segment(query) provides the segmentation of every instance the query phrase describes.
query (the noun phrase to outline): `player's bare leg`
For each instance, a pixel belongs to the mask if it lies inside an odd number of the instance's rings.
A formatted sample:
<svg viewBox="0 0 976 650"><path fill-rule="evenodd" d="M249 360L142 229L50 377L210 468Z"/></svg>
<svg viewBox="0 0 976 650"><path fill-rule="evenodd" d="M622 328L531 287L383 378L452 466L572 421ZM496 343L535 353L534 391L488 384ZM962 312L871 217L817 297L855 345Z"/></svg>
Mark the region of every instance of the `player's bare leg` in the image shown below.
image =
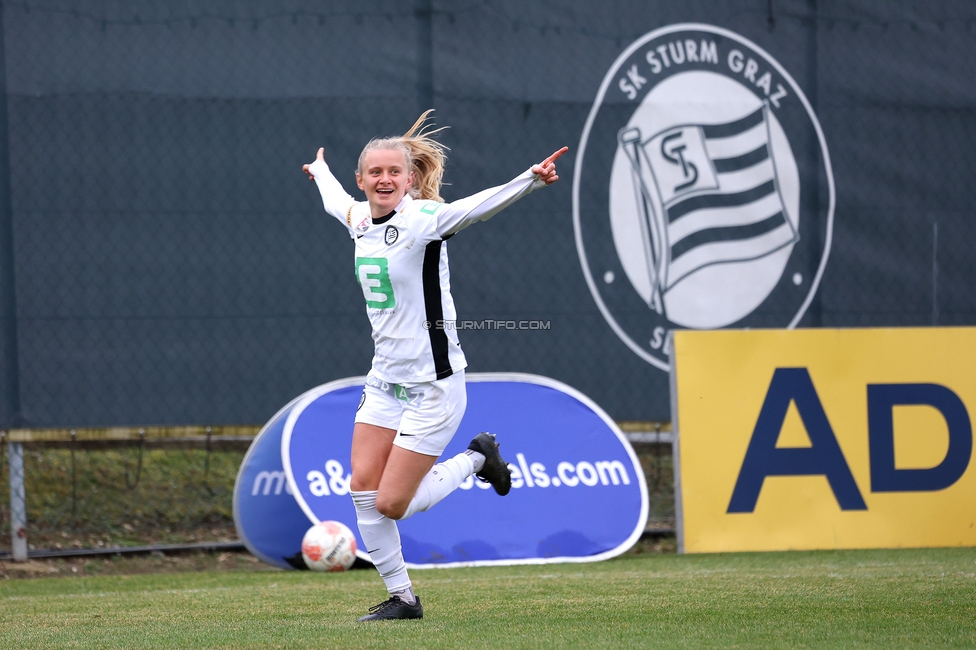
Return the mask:
<svg viewBox="0 0 976 650"><path fill-rule="evenodd" d="M393 441L396 434L396 430L359 422L354 427L351 454L351 461L352 473L350 487L352 491L378 490L383 473L393 446Z"/></svg>
<svg viewBox="0 0 976 650"><path fill-rule="evenodd" d="M394 445L387 460L378 489L377 502L377 509L386 516L392 519L402 518L415 494L420 483L437 462L437 457L418 453L401 448Z"/></svg>
<svg viewBox="0 0 976 650"><path fill-rule="evenodd" d="M400 538L396 521L385 516L377 507L378 491L392 451L396 430L359 422L354 426L351 460L352 470L351 493L357 513L357 524L366 549L391 595L390 599L373 608L360 620L376 620L390 618L422 618L422 607L413 593L402 555Z"/></svg>

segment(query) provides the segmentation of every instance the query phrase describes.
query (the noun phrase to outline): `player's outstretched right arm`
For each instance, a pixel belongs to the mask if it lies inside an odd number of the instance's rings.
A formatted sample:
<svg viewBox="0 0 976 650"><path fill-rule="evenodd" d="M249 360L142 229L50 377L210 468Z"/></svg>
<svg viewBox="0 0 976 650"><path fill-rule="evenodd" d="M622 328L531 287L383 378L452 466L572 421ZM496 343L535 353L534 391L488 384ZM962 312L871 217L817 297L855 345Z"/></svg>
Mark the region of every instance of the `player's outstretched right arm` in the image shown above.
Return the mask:
<svg viewBox="0 0 976 650"><path fill-rule="evenodd" d="M324 158L324 148L319 148L314 162L303 165L302 169L317 185L326 211L337 219L345 226L352 237L352 227L348 217L356 202L354 198L344 191L341 185L331 172Z"/></svg>

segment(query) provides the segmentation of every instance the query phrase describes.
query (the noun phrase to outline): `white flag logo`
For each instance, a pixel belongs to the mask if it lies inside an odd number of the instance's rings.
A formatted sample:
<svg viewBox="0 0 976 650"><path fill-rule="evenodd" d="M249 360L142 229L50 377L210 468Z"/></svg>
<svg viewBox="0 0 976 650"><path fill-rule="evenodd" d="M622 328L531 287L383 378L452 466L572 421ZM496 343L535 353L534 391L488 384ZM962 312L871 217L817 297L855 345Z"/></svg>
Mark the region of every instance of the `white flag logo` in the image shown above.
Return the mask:
<svg viewBox="0 0 976 650"><path fill-rule="evenodd" d="M722 124L677 125L645 138L637 126L620 130L618 140L632 167L635 197L648 273L653 287L647 304L659 313L665 314L663 294L694 271L712 264L757 259L798 241L799 237L787 214L779 189L771 152L767 115L768 105L763 106L740 119Z"/></svg>

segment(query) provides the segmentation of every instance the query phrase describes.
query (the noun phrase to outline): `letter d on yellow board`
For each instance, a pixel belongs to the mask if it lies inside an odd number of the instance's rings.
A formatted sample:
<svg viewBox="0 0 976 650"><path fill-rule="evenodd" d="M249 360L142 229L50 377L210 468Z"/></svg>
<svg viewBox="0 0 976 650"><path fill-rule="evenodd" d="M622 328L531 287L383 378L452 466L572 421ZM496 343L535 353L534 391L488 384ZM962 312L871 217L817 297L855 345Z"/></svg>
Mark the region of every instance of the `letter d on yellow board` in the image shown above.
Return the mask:
<svg viewBox="0 0 976 650"><path fill-rule="evenodd" d="M676 432L674 446L676 511L679 551L710 552L811 549L976 546L976 468L973 463L972 415L976 406L976 328L909 328L899 329L700 331L675 331L671 364L672 421Z"/></svg>

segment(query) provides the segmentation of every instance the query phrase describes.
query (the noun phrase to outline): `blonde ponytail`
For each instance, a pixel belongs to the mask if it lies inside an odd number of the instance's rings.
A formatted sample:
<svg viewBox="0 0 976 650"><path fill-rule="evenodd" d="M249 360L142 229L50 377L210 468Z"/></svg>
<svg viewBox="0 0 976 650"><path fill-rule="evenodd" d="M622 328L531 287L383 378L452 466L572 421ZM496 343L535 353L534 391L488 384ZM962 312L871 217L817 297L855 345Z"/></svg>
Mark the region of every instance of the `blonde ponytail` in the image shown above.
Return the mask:
<svg viewBox="0 0 976 650"><path fill-rule="evenodd" d="M445 168L447 147L430 137L448 127L427 130L426 121L434 109L429 109L422 114L414 124L403 136L397 137L373 139L365 146L359 158L359 173L363 173L363 166L366 154L376 150L395 150L403 152L409 169L415 174L410 192L412 198L444 202L439 193Z"/></svg>
<svg viewBox="0 0 976 650"><path fill-rule="evenodd" d="M430 137L448 127L442 127L428 131L426 122L433 109L429 109L422 114L411 128L402 136L401 140L410 150L411 167L414 174L414 180L411 195L415 198L420 198L443 202L439 194L442 183L448 147Z"/></svg>

